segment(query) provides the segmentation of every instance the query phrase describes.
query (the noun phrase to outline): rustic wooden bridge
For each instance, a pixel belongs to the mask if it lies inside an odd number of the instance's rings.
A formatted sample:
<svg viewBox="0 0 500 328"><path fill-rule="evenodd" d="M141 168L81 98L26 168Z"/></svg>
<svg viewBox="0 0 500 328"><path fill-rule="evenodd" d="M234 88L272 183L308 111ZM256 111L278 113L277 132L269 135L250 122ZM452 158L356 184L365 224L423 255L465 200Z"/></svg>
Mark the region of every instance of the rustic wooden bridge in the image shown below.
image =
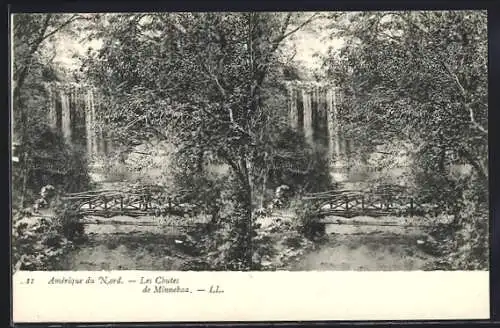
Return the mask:
<svg viewBox="0 0 500 328"><path fill-rule="evenodd" d="M190 217L199 212L200 206L186 199L185 195L168 193L165 188L156 186L144 186L144 187L115 190L99 190L68 194L61 198L76 208L80 214L87 216L95 216L109 218L115 216L139 217L144 216L167 216ZM404 189L391 187L374 190L335 190L303 195L302 199L309 202L319 217L336 216L351 218L357 216L369 216L373 217L388 216L413 217L438 210L438 207L420 203Z"/></svg>
<svg viewBox="0 0 500 328"><path fill-rule="evenodd" d="M388 216L394 216L409 217L422 215L431 211L435 211L439 209L438 207L431 205L419 203L415 197L409 194L407 190L400 188L389 187L375 190L338 190L309 194L304 195L302 199L310 202L319 217L336 216L351 218L357 216L369 216L373 217Z"/></svg>
<svg viewBox="0 0 500 328"><path fill-rule="evenodd" d="M194 204L184 201L185 196L178 194L169 194L165 188L156 186L147 186L145 187L133 188L117 190L98 190L67 194L61 199L77 209L78 213L87 216L96 216L108 218L116 216L128 216L132 217L149 216L176 216L183 217L192 215L197 210L198 206Z"/></svg>

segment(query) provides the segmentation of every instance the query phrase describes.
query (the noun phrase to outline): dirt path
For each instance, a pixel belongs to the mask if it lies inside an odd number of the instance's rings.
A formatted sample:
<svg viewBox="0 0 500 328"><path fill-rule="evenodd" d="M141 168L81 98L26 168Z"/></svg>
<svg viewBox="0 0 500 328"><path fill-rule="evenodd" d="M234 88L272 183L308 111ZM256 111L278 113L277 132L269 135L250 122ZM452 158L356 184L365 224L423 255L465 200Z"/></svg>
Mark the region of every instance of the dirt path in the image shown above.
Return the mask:
<svg viewBox="0 0 500 328"><path fill-rule="evenodd" d="M302 258L290 266L288 270L299 271L324 271L328 270L337 271L351 270L358 271L371 271L424 270L426 263L433 259L418 248L417 241L422 236L418 232L408 233L404 235L391 231L356 232L354 228L351 233L337 233L329 234L318 246L316 250L305 254ZM198 257L198 249L184 242L185 234L177 231L159 233L150 231L121 233L91 233L85 244L72 251L67 258L65 266L67 270L88 270L92 271L105 270L186 270L185 262Z"/></svg>
<svg viewBox="0 0 500 328"><path fill-rule="evenodd" d="M88 241L83 245L78 247L69 254L64 267L68 270L87 270L91 271L108 270L181 270L184 262L189 256L189 250L183 249L183 247L175 242L176 236L168 236L150 233L133 233L127 234L90 235Z"/></svg>
<svg viewBox="0 0 500 328"><path fill-rule="evenodd" d="M353 227L345 226L342 230L351 230L329 234L321 243L316 250L304 255L302 259L294 266L292 270L308 270L323 271L327 270L344 271L396 271L423 270L432 257L419 249L417 240L425 239L425 234L417 229L413 229L394 227L375 228L371 227ZM373 230L367 232L369 228Z"/></svg>
<svg viewBox="0 0 500 328"><path fill-rule="evenodd" d="M195 244L191 243L185 229L181 227L164 226L156 224L153 219L142 218L116 217L114 221L123 221L122 224L86 224L88 240L69 254L63 266L68 270L187 270L186 262L200 258L200 251ZM424 270L427 263L434 258L420 250L419 241L426 240L426 235L419 227L328 224L326 237L318 243L314 250L306 253L287 266L288 270L298 271L349 270L389 271L402 270Z"/></svg>
<svg viewBox="0 0 500 328"><path fill-rule="evenodd" d="M397 226L355 226L347 224L328 224L327 229L327 236L319 243L314 251L307 252L287 269L292 270L423 270L425 265L433 258L419 249L417 240L425 239L425 233L419 229ZM154 224L143 227L136 227L137 219L124 219L130 225L87 225L88 241L70 253L65 264L67 270L129 270L133 269L150 270L182 270L185 262L197 256L196 246L183 243L184 232L174 228L165 229ZM101 181L100 188L119 188L126 183L122 182L110 183ZM407 219L398 218L384 218L393 223L408 225ZM364 217L359 220L369 223L379 224L381 219ZM260 222L264 227L272 222ZM339 219L332 218L332 222Z"/></svg>
<svg viewBox="0 0 500 328"><path fill-rule="evenodd" d="M64 266L68 270L181 270L185 261L197 255L198 250L190 244L187 235L182 227L178 227L155 225L153 220L147 225L148 220L142 219L143 225L122 223L135 223L139 219L126 217L115 217L123 224L87 224L85 228L87 239L68 254Z"/></svg>

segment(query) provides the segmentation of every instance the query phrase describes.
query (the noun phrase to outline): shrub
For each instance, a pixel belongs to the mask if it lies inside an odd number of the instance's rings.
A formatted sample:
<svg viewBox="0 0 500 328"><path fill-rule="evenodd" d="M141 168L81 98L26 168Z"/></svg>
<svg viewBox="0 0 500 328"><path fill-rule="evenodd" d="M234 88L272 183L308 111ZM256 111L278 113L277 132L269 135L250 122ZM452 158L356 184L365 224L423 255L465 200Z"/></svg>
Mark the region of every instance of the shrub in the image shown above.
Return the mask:
<svg viewBox="0 0 500 328"><path fill-rule="evenodd" d="M13 171L13 185L17 188L13 188L13 194L14 208L21 208L34 202L41 187L48 184L52 185L61 192L78 192L89 188L91 180L88 171L87 160L83 148L66 144L61 133L52 131L48 126L41 124L37 124L26 128L30 132L26 137L23 143L18 148L20 162L14 164ZM24 195L24 204L19 203Z"/></svg>
<svg viewBox="0 0 500 328"><path fill-rule="evenodd" d="M330 175L329 159L327 155L327 149L319 145L312 147L306 140L303 134L290 128L286 128L278 132L274 144L276 155L273 159L273 165L269 171L268 182L269 187L273 189L281 185L290 185L295 193L300 193L300 191L314 192L327 190L332 187Z"/></svg>
<svg viewBox="0 0 500 328"><path fill-rule="evenodd" d="M62 235L68 240L75 243L80 243L85 240L84 224L82 222L83 216L78 213L78 209L72 205L58 201L54 205L54 211L55 209L57 228L58 232Z"/></svg>
<svg viewBox="0 0 500 328"><path fill-rule="evenodd" d="M451 224L437 224L431 227L428 232L437 240L435 252L444 258L432 263L429 265L439 268L450 270L487 270L489 262L489 250L488 207L483 198L484 192L480 185L476 184L474 180L469 180L470 183L462 184L463 189L460 197L456 199L452 209L454 219Z"/></svg>
<svg viewBox="0 0 500 328"><path fill-rule="evenodd" d="M299 202L294 205L297 206L296 213L298 221L298 226L297 224L298 231L309 239L315 239L324 235L325 231L325 225L321 222L313 202Z"/></svg>
<svg viewBox="0 0 500 328"><path fill-rule="evenodd" d="M37 213L33 213L27 210L19 211L14 211L12 236L13 258L16 270L56 270L61 269L62 258L74 245L83 241L85 236L83 223L81 221L82 217L77 213L77 209L70 206L60 201L57 195L57 191L51 186L42 187L41 198L35 202L46 206L43 211L36 209Z"/></svg>
<svg viewBox="0 0 500 328"><path fill-rule="evenodd" d="M180 165L175 175L175 187L183 196L183 201L197 205L199 211L211 215L212 219L210 223L209 229L204 229L196 232L194 238L205 252L206 261L197 261L184 264L191 269L190 264L195 268L204 268L212 270L248 270L249 247L247 247L249 234L255 228L249 226L248 214L243 206L244 202L240 194L239 182L229 176L211 176L202 170L194 170L186 174L186 166Z"/></svg>
<svg viewBox="0 0 500 328"><path fill-rule="evenodd" d="M249 222L249 216L239 195L237 184L229 182L231 186L221 192L220 199L221 208L216 228L208 238L211 238L207 249L209 250L208 259L212 263L215 270L242 270L257 269L260 265L258 259L253 256L257 248L256 231L257 225L253 222Z"/></svg>
<svg viewBox="0 0 500 328"><path fill-rule="evenodd" d="M61 260L67 251L72 248L72 243L61 234L57 220L47 217L33 216L25 212L16 212L13 217L12 246L12 258L14 265L14 270L61 270Z"/></svg>
<svg viewBox="0 0 500 328"><path fill-rule="evenodd" d="M477 188L472 188L469 186L463 193L461 198L457 200L457 207L455 217L453 224L453 245L452 250L449 255L449 258L453 268L465 270L487 270L489 261L489 232L488 225L489 219L487 203L481 202L482 198L483 192Z"/></svg>

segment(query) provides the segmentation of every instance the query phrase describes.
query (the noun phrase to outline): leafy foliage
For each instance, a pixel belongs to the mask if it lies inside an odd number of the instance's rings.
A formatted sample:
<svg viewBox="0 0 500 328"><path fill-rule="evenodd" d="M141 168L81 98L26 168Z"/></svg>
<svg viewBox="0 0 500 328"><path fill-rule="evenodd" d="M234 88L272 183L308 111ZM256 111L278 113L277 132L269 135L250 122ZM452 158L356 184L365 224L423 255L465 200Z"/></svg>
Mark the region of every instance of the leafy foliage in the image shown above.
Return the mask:
<svg viewBox="0 0 500 328"><path fill-rule="evenodd" d="M302 202L297 203L298 206L296 210L297 219L299 223L297 227L299 232L301 233L309 239L313 240L318 238L322 236L325 232L325 225L320 222L320 218L317 214L317 209L312 202Z"/></svg>
<svg viewBox="0 0 500 328"><path fill-rule="evenodd" d="M34 203L45 204L42 208L36 207L36 213L26 209L14 211L12 240L13 250L13 261L17 270L56 270L61 269L61 261L69 250L80 243L85 240L84 227L81 221L82 217L75 208L70 207L67 203L62 202L59 197L58 192L52 185L45 186L40 193L41 197Z"/></svg>
<svg viewBox="0 0 500 328"><path fill-rule="evenodd" d="M13 123L14 132L13 140L20 144L16 150L20 161L14 164L13 177L15 187L13 191L15 206L22 206L33 201L33 194L38 192L43 185L50 184L55 185L58 189L70 192L80 190L88 185L89 180L87 174L86 163L82 152L78 149L72 149L65 145L60 134L51 131L47 125L47 114L50 96L46 88L46 83L63 81L67 72L53 63L56 53L49 41L53 41L62 33L66 33L79 31L74 24L79 20L92 20L88 17L77 14L72 15L64 14L15 14L13 18Z"/></svg>
<svg viewBox="0 0 500 328"><path fill-rule="evenodd" d="M347 113L346 124L352 138L362 145L360 150L371 149L385 140L402 139L415 147L410 151L421 159L421 167L430 173L445 174L445 168L452 164L470 164L483 183L487 184L487 131L484 127L487 121L487 49L486 14L482 12L451 12L411 12L351 13L346 20L346 26L340 26L337 35L351 39L339 54L332 53L325 63L332 76L338 77L340 84L344 86L344 101Z"/></svg>
<svg viewBox="0 0 500 328"><path fill-rule="evenodd" d="M458 188L462 193L455 200L454 207L452 208L454 220L451 224L430 226L428 233L438 241L431 250L440 256L439 260L429 264L429 267L447 270L487 270L489 266L489 232L488 225L489 219L488 208L484 199L484 192L477 190L474 186L477 182L472 179L461 181L465 186Z"/></svg>
<svg viewBox="0 0 500 328"><path fill-rule="evenodd" d="M18 150L20 154L20 166L15 168L13 172L13 177L14 185L13 192L16 198L20 198L20 193L24 192L19 187L25 185L26 189L24 191L25 201L30 203L34 201L36 196L35 192L39 191L41 187L50 184L61 192L76 192L84 190L88 188L90 184L90 179L87 166L85 154L80 150L67 145L60 133L53 132L49 127L42 124L35 124L29 128L30 133L28 138L25 139L25 143L19 146Z"/></svg>
<svg viewBox="0 0 500 328"><path fill-rule="evenodd" d="M60 201L56 201L53 206L56 216L56 223L58 227L59 233L65 238L70 241L76 244L79 244L85 240L85 233L84 226L82 222L83 216L78 213L78 209L66 203Z"/></svg>
<svg viewBox="0 0 500 328"><path fill-rule="evenodd" d="M62 236L56 224L50 218L34 217L18 212L14 214L13 222L12 249L13 262L15 270L54 270L61 269L60 265L60 261L67 250L71 248L71 242Z"/></svg>
<svg viewBox="0 0 500 328"><path fill-rule="evenodd" d="M483 209L487 207L487 187L488 183L487 160L487 123L488 117L487 94L487 28L485 12L457 11L438 12L430 11L412 12L368 12L347 14L333 26L335 37L342 37L346 40L345 47L339 52L332 51L325 60L325 66L329 71L330 76L337 78L343 89L344 123L346 132L355 143L360 154L372 152L380 145L390 142L403 142L412 158L413 183L422 202L433 202L455 217L455 224L446 228L436 225L433 229L452 267L471 268L484 267L488 257L487 244L486 214ZM472 172L453 176L452 169L458 167L470 167Z"/></svg>
<svg viewBox="0 0 500 328"><path fill-rule="evenodd" d="M294 130L287 126L277 133L275 138L272 142L272 147L274 151L273 156L269 156L268 182L270 188L275 188L284 184L292 187L295 193L306 192L315 192L327 190L331 188L332 184L329 172L329 165L328 158L325 150L318 147L312 147L305 139L303 134Z"/></svg>
<svg viewBox="0 0 500 328"><path fill-rule="evenodd" d="M277 67L280 56L279 46L284 39L314 19L314 14L304 19L300 15L276 13L157 13L153 14L116 14L103 16L98 32L91 37L100 37L105 43L100 51L86 60L83 69L93 83L105 86L106 104L101 114L118 139L132 143L158 136L175 145L179 152L188 158L208 156L229 166L237 187L231 190L236 193L238 208L234 220L229 223L233 229L228 237L240 246L234 247L235 255L248 269L252 266L251 255L245 253L251 248L252 230L252 210L260 184L265 186L269 160L273 153L268 150L270 137L268 131L277 124L284 124L271 106L270 89L279 88L276 78L280 71ZM291 25L297 19L296 26ZM123 61L124 55L129 60Z"/></svg>

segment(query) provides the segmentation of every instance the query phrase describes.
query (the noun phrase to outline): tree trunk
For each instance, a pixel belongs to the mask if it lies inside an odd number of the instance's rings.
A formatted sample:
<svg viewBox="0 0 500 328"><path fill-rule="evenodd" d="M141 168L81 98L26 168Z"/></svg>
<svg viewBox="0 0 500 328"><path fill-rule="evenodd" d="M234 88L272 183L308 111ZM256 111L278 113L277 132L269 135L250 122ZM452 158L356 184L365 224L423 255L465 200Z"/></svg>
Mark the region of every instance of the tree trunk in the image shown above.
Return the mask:
<svg viewBox="0 0 500 328"><path fill-rule="evenodd" d="M243 258L241 260L245 269L246 270L250 270L254 267L253 262L253 247L252 243L253 225L252 207L253 203L253 195L254 197L251 173L251 163L245 153L240 160L240 166L242 170L242 175L245 179L242 183L242 187L241 202L243 211L241 236L240 245Z"/></svg>
<svg viewBox="0 0 500 328"><path fill-rule="evenodd" d="M262 185L262 193L260 203L260 208L264 208L266 192L267 188L267 182L268 174L268 170L266 169L264 173Z"/></svg>

